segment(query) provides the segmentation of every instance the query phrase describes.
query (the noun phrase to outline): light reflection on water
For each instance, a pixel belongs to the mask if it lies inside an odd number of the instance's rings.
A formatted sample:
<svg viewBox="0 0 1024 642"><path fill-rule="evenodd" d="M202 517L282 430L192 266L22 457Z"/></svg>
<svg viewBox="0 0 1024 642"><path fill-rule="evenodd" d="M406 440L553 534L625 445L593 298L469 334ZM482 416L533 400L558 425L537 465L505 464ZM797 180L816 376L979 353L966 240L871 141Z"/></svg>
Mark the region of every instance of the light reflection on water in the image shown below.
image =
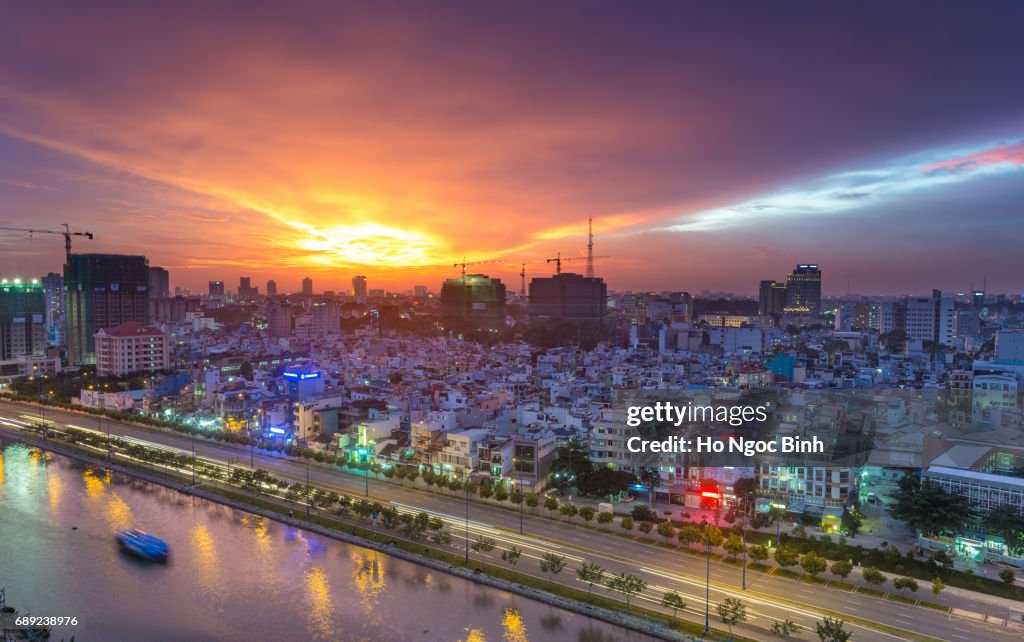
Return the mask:
<svg viewBox="0 0 1024 642"><path fill-rule="evenodd" d="M535 642L550 640L583 642L646 639L640 635L412 564L371 550L348 545L154 485L89 468L62 457L0 442L0 567L10 600L24 611L78 615L80 623L76 630L56 631L56 640L74 635L80 640L222 641L275 640L413 640ZM120 552L112 535L116 530L135 526L165 538L173 549L168 565L145 564Z"/></svg>

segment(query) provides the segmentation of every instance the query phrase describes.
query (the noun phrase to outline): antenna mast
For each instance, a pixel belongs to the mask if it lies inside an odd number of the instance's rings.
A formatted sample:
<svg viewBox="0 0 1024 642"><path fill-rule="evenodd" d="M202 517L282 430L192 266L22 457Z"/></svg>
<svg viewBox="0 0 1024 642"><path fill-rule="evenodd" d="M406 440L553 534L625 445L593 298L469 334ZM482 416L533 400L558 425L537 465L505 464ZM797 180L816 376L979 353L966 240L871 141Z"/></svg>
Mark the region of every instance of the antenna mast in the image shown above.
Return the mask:
<svg viewBox="0 0 1024 642"><path fill-rule="evenodd" d="M588 217L588 234L587 257L586 269L585 276L588 278L594 278L593 249L593 240L592 217Z"/></svg>

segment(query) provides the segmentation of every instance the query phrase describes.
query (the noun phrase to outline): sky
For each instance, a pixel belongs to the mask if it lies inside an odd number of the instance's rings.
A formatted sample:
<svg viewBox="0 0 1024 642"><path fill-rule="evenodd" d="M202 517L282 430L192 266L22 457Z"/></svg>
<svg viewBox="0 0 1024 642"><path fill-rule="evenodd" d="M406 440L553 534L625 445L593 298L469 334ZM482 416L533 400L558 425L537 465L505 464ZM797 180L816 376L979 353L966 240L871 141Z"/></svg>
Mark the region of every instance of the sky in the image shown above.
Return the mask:
<svg viewBox="0 0 1024 642"><path fill-rule="evenodd" d="M312 276L316 289L348 290L352 275L365 274L373 288L405 289L459 275L455 262L492 261L467 270L489 273L517 290L522 262L528 279L553 273L548 257L585 257L588 216L593 218L597 270L613 290L756 291L760 279L782 279L798 263L820 263L826 293L923 293L935 288L962 292L985 281L990 292L1024 293L1024 2L898 2L553 2L115 2L96 0L90 3L0 2L0 226L55 228L66 222L96 239L76 239L75 251L138 253L171 272L171 284L202 292L213 278L233 289L244 274L261 287L272 277L283 291L297 290L302 276ZM64 254L60 236L0 231L0 275L25 277L59 269ZM582 273L583 259L562 266Z"/></svg>

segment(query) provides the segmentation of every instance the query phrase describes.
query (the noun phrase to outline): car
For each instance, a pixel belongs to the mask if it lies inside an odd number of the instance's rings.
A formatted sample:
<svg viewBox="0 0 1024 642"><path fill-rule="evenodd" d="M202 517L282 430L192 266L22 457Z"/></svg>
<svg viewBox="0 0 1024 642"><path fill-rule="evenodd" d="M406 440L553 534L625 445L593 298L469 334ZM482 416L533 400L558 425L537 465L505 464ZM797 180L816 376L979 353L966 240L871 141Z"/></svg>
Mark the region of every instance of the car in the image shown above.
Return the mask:
<svg viewBox="0 0 1024 642"><path fill-rule="evenodd" d="M878 498L876 494L872 492L873 493L868 493L867 498L868 502L873 504L878 502Z"/></svg>

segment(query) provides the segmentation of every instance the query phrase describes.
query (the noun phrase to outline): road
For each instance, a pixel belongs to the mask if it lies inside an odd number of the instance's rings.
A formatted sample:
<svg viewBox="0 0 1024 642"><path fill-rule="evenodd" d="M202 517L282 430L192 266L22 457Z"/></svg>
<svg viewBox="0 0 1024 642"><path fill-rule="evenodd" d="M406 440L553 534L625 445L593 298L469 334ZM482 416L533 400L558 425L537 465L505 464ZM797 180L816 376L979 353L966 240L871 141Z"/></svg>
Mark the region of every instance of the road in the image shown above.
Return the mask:
<svg viewBox="0 0 1024 642"><path fill-rule="evenodd" d="M555 581L585 589L575 578L575 568L585 561L598 563L611 573L633 573L646 579L649 588L633 602L659 611L661 596L670 589L678 592L688 606L679 616L704 624L706 559L533 514L529 508L522 517L526 535L519 535L520 515L515 511L473 501L470 505L470 539L482 534L496 539L498 547L487 556L500 565L500 551L513 545L523 550L523 559L517 569L537 575L537 562L548 550L566 556L569 566ZM954 617L931 609L748 571L746 592L740 588L740 568L712 560L710 567L710 606L712 627L723 628L714 607L726 597L737 597L747 604L748 621L733 628L738 633L758 639L769 639L768 627L775 621L790 619L811 631L827 610L952 642L967 640L975 642L1004 640L1019 633L970 619ZM430 492L370 478L370 498L406 510L424 510L446 518L458 551L464 545L466 501L461 497ZM359 497L365 493L365 478L324 467L255 452L254 465L291 481L305 482L307 471L312 484ZM185 435L115 422L90 415L45 408L44 418L59 425L95 430L191 452L192 440ZM249 466L249 449L197 438L194 451L202 458L226 464ZM18 429L40 413L36 407L2 401L0 405L0 429ZM857 641L889 641L903 637L847 621ZM958 597L956 607L985 613L993 608Z"/></svg>

